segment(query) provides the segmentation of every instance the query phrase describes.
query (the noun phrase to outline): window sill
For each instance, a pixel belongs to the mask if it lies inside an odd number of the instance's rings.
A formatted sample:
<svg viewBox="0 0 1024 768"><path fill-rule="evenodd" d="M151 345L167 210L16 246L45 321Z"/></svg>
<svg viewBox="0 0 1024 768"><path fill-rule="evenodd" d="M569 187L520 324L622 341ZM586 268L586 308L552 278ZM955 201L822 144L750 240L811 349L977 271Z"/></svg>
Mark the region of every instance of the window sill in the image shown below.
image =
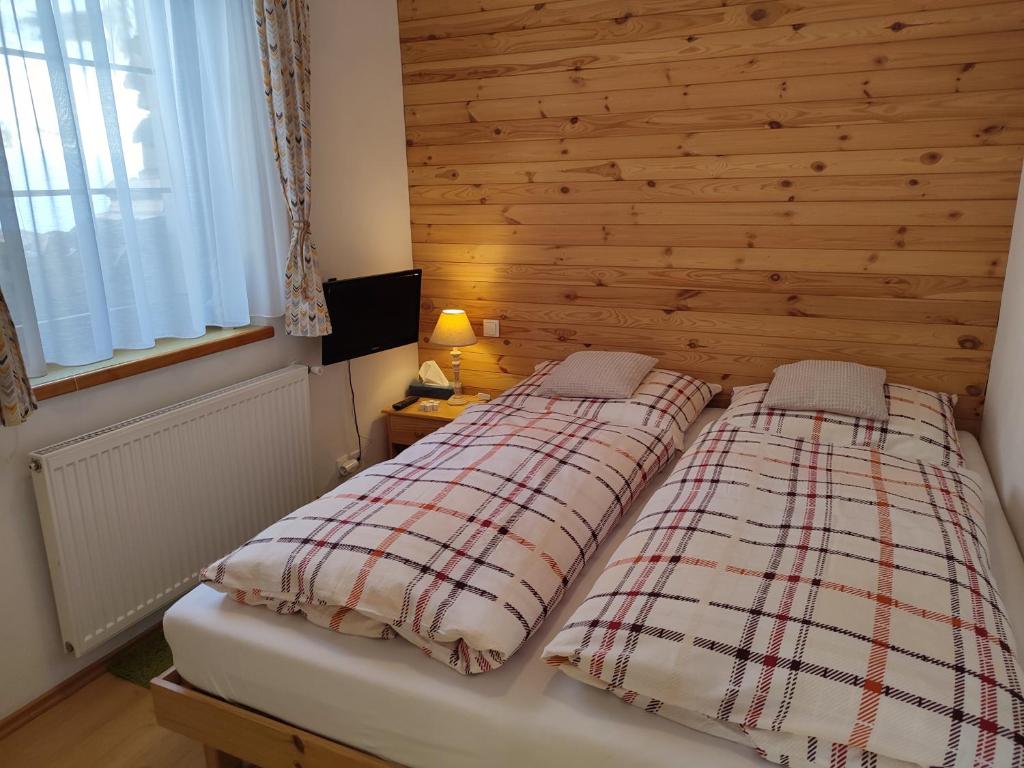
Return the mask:
<svg viewBox="0 0 1024 768"><path fill-rule="evenodd" d="M111 382L270 338L276 334L273 326L250 326L236 329L213 329L201 338L190 340L160 340L153 349L118 351L112 359L89 366L74 368L55 367L51 373L33 381L33 391L37 400L44 400Z"/></svg>

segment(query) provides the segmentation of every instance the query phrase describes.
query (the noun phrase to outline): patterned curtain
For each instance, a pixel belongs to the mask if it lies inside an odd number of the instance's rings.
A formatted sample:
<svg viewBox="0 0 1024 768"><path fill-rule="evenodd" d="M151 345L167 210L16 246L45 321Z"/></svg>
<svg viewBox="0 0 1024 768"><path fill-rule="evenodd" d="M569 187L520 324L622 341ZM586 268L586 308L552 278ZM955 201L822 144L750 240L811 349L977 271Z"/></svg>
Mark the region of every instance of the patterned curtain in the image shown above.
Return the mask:
<svg viewBox="0 0 1024 768"><path fill-rule="evenodd" d="M286 292L285 326L289 335L316 337L330 334L331 326L324 299L316 248L309 229L311 179L310 98L310 48L308 34L308 3L304 0L254 0L254 5L267 101L271 121L275 156L291 219L291 236L286 271Z"/></svg>
<svg viewBox="0 0 1024 768"><path fill-rule="evenodd" d="M2 293L0 291L0 424L7 426L15 426L25 421L37 406L25 368L12 319Z"/></svg>

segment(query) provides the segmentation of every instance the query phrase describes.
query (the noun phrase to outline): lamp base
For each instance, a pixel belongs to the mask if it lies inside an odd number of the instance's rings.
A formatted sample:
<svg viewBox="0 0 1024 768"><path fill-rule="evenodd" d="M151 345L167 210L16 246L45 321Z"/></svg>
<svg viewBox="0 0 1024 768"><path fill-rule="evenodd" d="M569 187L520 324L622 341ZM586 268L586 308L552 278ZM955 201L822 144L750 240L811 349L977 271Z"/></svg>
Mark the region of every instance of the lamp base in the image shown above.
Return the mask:
<svg viewBox="0 0 1024 768"><path fill-rule="evenodd" d="M455 396L458 397L462 395L462 388L460 371L461 365L461 351L457 348L452 348L451 355L453 374L453 380L451 384ZM449 399L450 404L458 404L452 403ZM461 404L465 403L464 399Z"/></svg>
<svg viewBox="0 0 1024 768"><path fill-rule="evenodd" d="M456 394L451 397L447 400L447 404L455 406L464 405L468 403L469 399L466 395Z"/></svg>

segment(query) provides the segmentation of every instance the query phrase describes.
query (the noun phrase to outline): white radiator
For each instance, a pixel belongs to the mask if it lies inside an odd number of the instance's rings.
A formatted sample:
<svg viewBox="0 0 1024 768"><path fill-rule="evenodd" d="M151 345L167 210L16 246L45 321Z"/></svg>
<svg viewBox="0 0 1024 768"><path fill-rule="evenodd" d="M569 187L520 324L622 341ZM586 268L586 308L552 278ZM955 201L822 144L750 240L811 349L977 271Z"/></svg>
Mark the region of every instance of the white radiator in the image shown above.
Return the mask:
<svg viewBox="0 0 1024 768"><path fill-rule="evenodd" d="M313 498L308 380L305 366L293 366L48 447L31 454L34 482L65 649L80 656L169 603L197 583L198 570Z"/></svg>

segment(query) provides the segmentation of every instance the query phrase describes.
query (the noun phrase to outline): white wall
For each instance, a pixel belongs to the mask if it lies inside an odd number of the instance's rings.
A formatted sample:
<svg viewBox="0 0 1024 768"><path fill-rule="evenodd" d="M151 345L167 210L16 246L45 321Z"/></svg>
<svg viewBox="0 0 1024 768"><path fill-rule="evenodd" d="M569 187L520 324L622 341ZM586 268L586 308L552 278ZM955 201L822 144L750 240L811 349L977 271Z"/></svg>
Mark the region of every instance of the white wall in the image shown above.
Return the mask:
<svg viewBox="0 0 1024 768"><path fill-rule="evenodd" d="M981 443L1001 501L1018 542L1024 544L1024 178L1018 198L997 334L982 426Z"/></svg>
<svg viewBox="0 0 1024 768"><path fill-rule="evenodd" d="M345 278L412 268L400 51L396 3L377 0L312 0L311 11L313 142L313 196L311 226L319 251L323 277ZM416 346L412 345L351 361L363 436L371 431L370 455L380 458L384 454L386 438L379 410L401 398L419 368ZM332 420L328 431L352 435L346 362L329 367L317 386L343 406L317 415Z"/></svg>
<svg viewBox="0 0 1024 768"><path fill-rule="evenodd" d="M316 343L284 337L283 331L273 339L42 402L40 409L23 426L0 429L0 600L5 618L0 623L0 718L39 695L103 653L105 649L79 661L63 652L27 459L28 451L179 401L285 365L295 360L315 361Z"/></svg>
<svg viewBox="0 0 1024 768"><path fill-rule="evenodd" d="M319 245L323 276L347 277L410 268L411 260L399 49L395 3L372 0L312 0L314 174L312 231ZM107 651L103 648L80 660L63 653L27 461L28 451L296 362L319 363L319 342L285 337L278 322L278 335L273 339L47 401L24 426L0 429L0 607L0 718L27 703ZM345 363L311 379L314 471L318 489L330 486L336 457L355 448ZM367 459L381 458L385 443L379 417L379 409L401 397L418 364L414 345L354 361L354 370L361 425L371 436Z"/></svg>

